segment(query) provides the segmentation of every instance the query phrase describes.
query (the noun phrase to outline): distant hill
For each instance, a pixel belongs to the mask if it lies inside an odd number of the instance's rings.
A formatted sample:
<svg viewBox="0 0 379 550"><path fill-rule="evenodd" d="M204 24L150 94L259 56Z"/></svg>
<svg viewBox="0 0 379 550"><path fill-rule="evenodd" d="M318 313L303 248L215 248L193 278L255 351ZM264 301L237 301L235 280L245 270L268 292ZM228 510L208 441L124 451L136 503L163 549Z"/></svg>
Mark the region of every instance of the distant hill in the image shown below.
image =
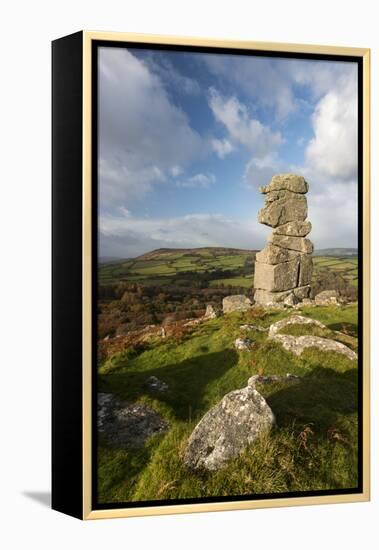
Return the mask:
<svg viewBox="0 0 379 550"><path fill-rule="evenodd" d="M99 257L98 262L101 264L111 263L114 262L118 262L122 260L126 260L124 258L108 256L102 256L104 257Z"/></svg>
<svg viewBox="0 0 379 550"><path fill-rule="evenodd" d="M223 247L200 247L196 248L159 248L136 257L135 260L151 260L166 259L179 254L183 256L192 256L196 255L203 256L218 256L229 255L248 254L257 252L259 250L254 250Z"/></svg>
<svg viewBox="0 0 379 550"><path fill-rule="evenodd" d="M314 255L317 256L357 256L358 254L358 249L356 248L326 248L324 249L318 249L314 251Z"/></svg>

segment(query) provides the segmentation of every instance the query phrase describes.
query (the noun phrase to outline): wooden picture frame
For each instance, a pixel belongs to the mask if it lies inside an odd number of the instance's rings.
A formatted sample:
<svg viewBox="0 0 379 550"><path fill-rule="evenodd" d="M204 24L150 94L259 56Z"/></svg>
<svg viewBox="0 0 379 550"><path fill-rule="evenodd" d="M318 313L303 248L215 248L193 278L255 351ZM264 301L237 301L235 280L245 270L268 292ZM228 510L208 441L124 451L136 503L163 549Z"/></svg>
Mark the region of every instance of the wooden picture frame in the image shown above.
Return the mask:
<svg viewBox="0 0 379 550"><path fill-rule="evenodd" d="M53 246L53 276L52 439L52 508L81 519L128 517L141 515L183 513L363 501L369 500L370 473L369 468L369 336L370 278L369 274L370 228L369 214L370 202L370 49L363 48L232 41L210 39L83 31L55 40L52 45L52 120ZM320 447L329 456L340 457L347 453L356 455L355 483L350 487L348 477L337 480L321 482L319 477L305 489L294 490L296 483L288 482L288 486L265 492L249 492L249 487L254 487L254 479L246 482L246 490L227 495L215 481L214 495L209 488L199 495L198 484L192 492L180 486L181 481L165 477L153 493L146 490L146 497L137 496L143 494L143 483L147 486L158 470L142 481L137 476L135 483L140 482L140 489L127 501L122 500L123 489L118 486L113 489L114 499L110 502L100 498L99 485L98 425L97 398L99 389L108 388L106 379L102 379L98 387L98 341L99 259L98 245L99 203L103 200L99 194L99 147L103 147L99 134L99 48L137 52L134 70L143 70L142 79L151 77L153 93L148 96L153 102L145 108L157 109L154 99L160 94L162 103L172 102L173 121L172 128L187 117L192 118L178 105L178 98L173 98L165 85L165 78L177 78L176 91L184 94L187 86L189 91L196 89L188 112L195 108L196 94L202 94L202 69L194 68L199 80L191 81L188 75L175 72L175 66L165 62L154 68L161 71L158 76L150 66L162 55L174 52L176 56L205 55L211 58L226 56L232 60L222 76L215 68L211 74L214 82L227 77L228 70L234 70L232 64L236 58L274 60L277 71L286 60L303 61L318 61L339 64L351 64L356 72L355 90L357 115L356 132L356 151L356 171L355 178L357 197L351 197L357 216L356 224L353 228L357 237L356 272L353 268L357 291L356 306L356 316L353 333L344 332L343 324L347 318L319 329L322 338L329 331L340 331L349 350L357 348L356 372L343 376L349 369L343 364L339 375L344 381L341 391L350 387L353 403L342 403L335 415L335 424L323 425L322 441L318 437L318 426L312 423L312 417L293 428L293 444L304 452L311 470L315 467L311 460L323 462ZM252 132L253 126L263 133L267 119L267 105L262 107L262 116L253 120L251 107L246 107L233 87L238 80L242 90L244 86L243 72L235 72L222 92L213 92L216 107L234 109L233 116L246 126L237 128L219 114L218 121L228 133L224 139L211 136L207 142L215 158L222 160L233 150L246 145L246 132ZM182 181L176 180L175 188L186 188L189 198L195 185L207 187L214 182L211 174L184 174L184 168L173 163L170 152L171 172L164 173L163 165L156 167L156 178L166 181L182 174ZM112 460L118 469L123 464L125 477L132 466L126 459L128 451L120 451L120 455L113 454L101 476L105 477ZM160 396L146 390L147 399L140 401L138 395L133 403L142 403L144 413ZM310 77L304 64L304 70L294 78L294 87L308 85ZM220 401L223 393L213 393L197 420ZM262 383L271 377L275 383L276 374L252 368L252 373L257 375ZM186 431L178 447L168 445L167 449L175 454L182 452L189 435ZM328 107L321 103L322 94L318 92L317 100L313 97L313 105L318 111ZM268 320L278 320L266 313L262 314L262 331L268 328ZM196 474L191 470L190 476L200 475L205 487L214 474ZM156 323L161 337L166 338L166 330L160 317ZM337 304L338 300L333 294L336 311L345 311L348 306ZM165 410L170 411L169 399L163 399L161 414ZM224 394L242 386L225 384ZM321 82L317 72L312 76L315 87ZM356 415L354 427L350 433L350 415ZM139 182L150 189L152 178ZM119 381L129 387L132 382L130 377ZM151 138L153 148L159 146L156 135ZM284 117L296 107L287 104ZM329 95L330 101L341 101L341 97ZM280 129L276 133L272 130L270 136L282 134L284 130ZM260 166L264 165L268 157L261 156ZM114 434L121 429L118 423L112 429ZM282 129L283 120L272 123ZM291 98L306 103L307 97ZM336 133L335 143L345 135ZM287 310L278 309L279 319ZM354 346L347 341L355 336L356 340ZM265 339L260 345L259 334L256 339L259 345L266 346ZM232 353L245 356L246 350ZM236 315L237 322L248 322ZM296 368L289 378L298 376ZM160 460L164 462L165 453L161 451ZM134 72L128 75L131 86ZM126 366L121 363L120 377ZM250 356L254 364L254 346ZM245 468L249 478L248 468L243 462L241 468ZM325 321L325 316L318 315L317 319ZM325 225L332 224L333 220L327 219ZM129 215L121 201L125 216ZM252 219L257 218L252 207ZM310 358L304 370L313 362ZM194 422L190 412L189 424ZM325 364L332 370L331 361ZM167 385L163 379L163 393ZM258 86L265 87L263 79ZM138 452L132 460L138 461ZM347 88L343 84L341 94ZM291 309L290 314L299 314ZM225 90L229 90L227 101ZM112 332L111 339L117 340ZM310 141L312 136L305 134Z"/></svg>

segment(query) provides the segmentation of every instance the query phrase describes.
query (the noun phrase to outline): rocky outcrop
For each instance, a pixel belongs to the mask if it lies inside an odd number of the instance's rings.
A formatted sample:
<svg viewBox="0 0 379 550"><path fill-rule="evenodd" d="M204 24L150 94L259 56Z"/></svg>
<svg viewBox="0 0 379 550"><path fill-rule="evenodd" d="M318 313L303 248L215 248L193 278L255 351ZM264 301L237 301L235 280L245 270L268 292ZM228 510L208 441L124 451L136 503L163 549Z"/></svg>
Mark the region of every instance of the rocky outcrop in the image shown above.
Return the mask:
<svg viewBox="0 0 379 550"><path fill-rule="evenodd" d="M251 300L244 295L232 295L224 298L222 302L223 309L223 313L227 313L235 311L242 311L240 312L246 311L250 309L252 305Z"/></svg>
<svg viewBox="0 0 379 550"><path fill-rule="evenodd" d="M326 352L332 351L344 355L351 360L357 359L357 354L343 343L327 338L311 335L305 335L297 336L282 334L279 333L285 327L291 325L311 325L328 331L326 326L317 320L298 315L293 315L274 323L270 327L268 337L273 340L278 342L287 350L299 356L302 354L305 349L315 347Z"/></svg>
<svg viewBox="0 0 379 550"><path fill-rule="evenodd" d="M165 382L156 377L156 376L152 375L147 379L146 384L151 390L160 392L164 392L168 390L168 384Z"/></svg>
<svg viewBox="0 0 379 550"><path fill-rule="evenodd" d="M240 350L244 350L249 351L252 349L253 345L253 341L247 338L237 338L234 344L236 349Z"/></svg>
<svg viewBox="0 0 379 550"><path fill-rule="evenodd" d="M254 387L258 384L263 384L280 383L294 381L301 379L299 376L288 373L285 375L270 375L266 376L262 375L254 375L248 379L248 386Z"/></svg>
<svg viewBox="0 0 379 550"><path fill-rule="evenodd" d="M219 312L211 305L209 303L206 307L206 309L205 313L203 317L203 320L208 320L217 318L219 316Z"/></svg>
<svg viewBox="0 0 379 550"><path fill-rule="evenodd" d="M306 317L299 315L291 315L272 324L269 329L269 338L273 338L277 334L285 327L291 325L311 325L316 326L322 329L327 329L327 327L319 321Z"/></svg>
<svg viewBox="0 0 379 550"><path fill-rule="evenodd" d="M273 412L262 395L256 389L257 384L285 383L296 382L299 377L295 375L288 374L284 375L271 375L267 376L255 375L249 378L247 386L241 389L233 391L225 395L220 402L205 414L193 431L189 439L185 453L184 462L191 469L217 470L227 465L228 461L237 457L245 448L254 443L260 434L270 431L275 423L275 417Z"/></svg>
<svg viewBox="0 0 379 550"><path fill-rule="evenodd" d="M216 470L226 465L229 460L235 458L249 445L253 444L259 435L270 430L275 422L274 414L264 398L251 384L242 389L233 391L227 394L223 398L216 406L209 410L196 426L189 439L184 458L185 465L192 469L199 469Z"/></svg>
<svg viewBox="0 0 379 550"><path fill-rule="evenodd" d="M339 305L339 293L335 290L324 290L316 295L314 300L315 300L316 305Z"/></svg>
<svg viewBox="0 0 379 550"><path fill-rule="evenodd" d="M240 329L244 331L249 331L266 332L270 329L269 328L258 326L260 325L244 324L242 325L240 325Z"/></svg>
<svg viewBox="0 0 379 550"><path fill-rule="evenodd" d="M305 349L315 347L326 352L336 352L346 356L348 359L353 360L357 359L357 354L347 346L337 341L321 337L309 335L299 336L294 336L279 334L277 334L273 339L281 343L285 349L299 356L302 354Z"/></svg>
<svg viewBox="0 0 379 550"><path fill-rule="evenodd" d="M98 393L97 422L99 434L104 437L109 445L119 448L124 448L141 447L149 437L155 434L162 433L168 430L168 424L159 414L146 405L139 403L128 403L119 399L111 393Z"/></svg>
<svg viewBox="0 0 379 550"><path fill-rule="evenodd" d="M269 185L259 189L265 196L265 205L258 215L258 221L273 228L273 232L269 237L266 247L256 255L254 281L255 293L254 297L256 304L271 305L282 303L286 300L286 305L292 306L310 295L313 266L312 258L313 246L312 242L306 237L311 230L311 223L306 220L308 214L307 201L305 195L308 190L308 184L303 177L293 174L281 174L273 177Z"/></svg>

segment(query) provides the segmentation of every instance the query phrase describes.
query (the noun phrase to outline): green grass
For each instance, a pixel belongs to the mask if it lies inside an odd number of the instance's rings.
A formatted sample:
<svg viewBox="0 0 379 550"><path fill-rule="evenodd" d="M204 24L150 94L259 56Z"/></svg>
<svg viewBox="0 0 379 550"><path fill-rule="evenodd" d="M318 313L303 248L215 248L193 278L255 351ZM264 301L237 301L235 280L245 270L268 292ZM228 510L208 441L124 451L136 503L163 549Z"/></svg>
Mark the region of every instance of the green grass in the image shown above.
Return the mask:
<svg viewBox="0 0 379 550"><path fill-rule="evenodd" d="M308 348L299 358L266 338L268 333L254 332L249 336L256 342L252 352L237 352L232 343L241 334L239 325L248 322L265 326L289 314L281 311L262 314L252 318L250 313L229 315L197 326L179 342L155 340L141 351L131 351L116 355L99 367L99 391L111 391L125 400L144 402L164 416L170 426L169 433L151 438L141 450L110 449L103 441L99 449L98 489L100 502L104 503L231 495L238 495L313 490L350 488L357 486L357 363L341 355ZM265 385L260 390L274 411L277 421L276 428L223 469L215 473L191 473L183 465L182 459L187 440L198 420L229 391L245 386L249 377L254 373L273 374L293 373L302 377L298 383ZM318 319L325 324L329 335L342 330L350 339L357 334L357 306L303 308L303 314ZM152 374L169 384L168 392L157 394L145 387L145 381Z"/></svg>
<svg viewBox="0 0 379 550"><path fill-rule="evenodd" d="M250 276L250 278L246 277L234 277L236 278L216 279L210 282L210 287L216 287L222 284L225 286L239 287L250 288L253 286L253 280Z"/></svg>
<svg viewBox="0 0 379 550"><path fill-rule="evenodd" d="M140 281L146 284L153 284L150 280L150 276L160 276L172 277L184 272L203 272L207 270L222 269L222 270L235 269L242 267L245 263L246 259L252 257L252 251L234 251L226 252L225 249L198 249L186 252L166 251L158 251L153 257L149 257L139 259L101 264L99 270L99 276L100 282L106 283L115 282L121 279L132 281ZM167 278L165 282L170 281Z"/></svg>
<svg viewBox="0 0 379 550"><path fill-rule="evenodd" d="M219 270L237 270L245 265L247 259L253 260L253 253L250 251L211 248L207 249L196 249L185 251L168 250L152 252L145 257L108 263L100 265L99 274L100 282L104 284L120 281L140 282L146 286L157 286L170 284L173 280L179 276L186 278L186 273L197 273L202 274L206 271ZM317 280L321 273L332 271L341 274L352 286L357 287L357 258L322 256L315 256L313 260L314 266L313 280ZM220 284L228 286L249 288L253 286L253 278L236 274L234 277L220 277L209 282L209 287L216 287ZM253 267L250 272L253 274Z"/></svg>

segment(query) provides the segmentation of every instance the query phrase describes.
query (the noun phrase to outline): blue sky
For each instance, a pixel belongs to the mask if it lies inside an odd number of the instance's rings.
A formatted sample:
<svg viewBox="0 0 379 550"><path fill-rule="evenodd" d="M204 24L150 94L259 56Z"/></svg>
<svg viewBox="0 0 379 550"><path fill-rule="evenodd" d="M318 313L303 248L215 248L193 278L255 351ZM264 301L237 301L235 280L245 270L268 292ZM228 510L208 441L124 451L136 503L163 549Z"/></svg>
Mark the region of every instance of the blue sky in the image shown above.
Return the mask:
<svg viewBox="0 0 379 550"><path fill-rule="evenodd" d="M100 257L133 257L158 247L227 246L245 248L262 248L270 229L257 223L257 213L264 200L257 187L268 183L274 173L294 172L304 175L309 183L309 218L313 226L310 236L317 248L344 246L353 248L357 243L357 69L353 63L310 61L292 59L115 48L101 48L99 54L99 204Z"/></svg>

